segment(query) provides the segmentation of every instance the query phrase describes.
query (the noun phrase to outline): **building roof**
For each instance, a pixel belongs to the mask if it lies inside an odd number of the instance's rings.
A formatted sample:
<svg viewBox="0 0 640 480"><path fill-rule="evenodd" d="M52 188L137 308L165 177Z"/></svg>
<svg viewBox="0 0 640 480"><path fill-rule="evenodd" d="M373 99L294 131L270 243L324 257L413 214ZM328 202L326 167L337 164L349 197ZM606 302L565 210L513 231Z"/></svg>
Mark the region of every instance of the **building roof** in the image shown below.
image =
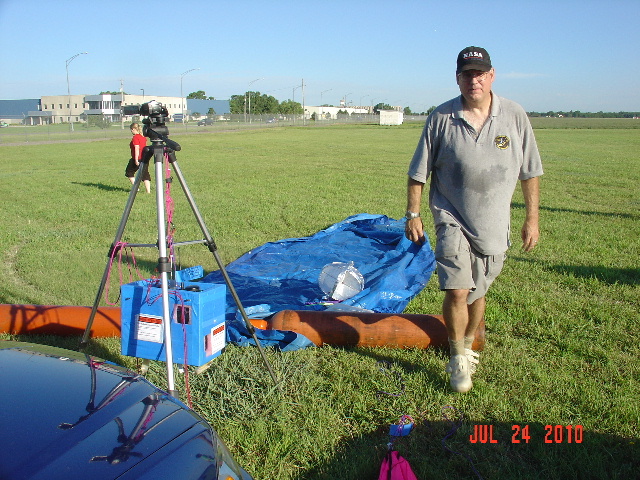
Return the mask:
<svg viewBox="0 0 640 480"><path fill-rule="evenodd" d="M22 118L27 115L31 111L39 110L40 99L21 99L17 100L0 100L0 116L5 118L16 117Z"/></svg>

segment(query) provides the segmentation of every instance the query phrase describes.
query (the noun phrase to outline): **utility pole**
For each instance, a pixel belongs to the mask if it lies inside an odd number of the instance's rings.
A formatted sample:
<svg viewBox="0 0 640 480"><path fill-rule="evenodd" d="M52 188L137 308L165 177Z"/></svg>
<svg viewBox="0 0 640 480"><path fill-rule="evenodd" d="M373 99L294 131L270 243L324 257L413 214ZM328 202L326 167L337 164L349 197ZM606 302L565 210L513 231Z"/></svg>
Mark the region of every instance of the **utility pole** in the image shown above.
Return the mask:
<svg viewBox="0 0 640 480"><path fill-rule="evenodd" d="M121 114L120 113L121 121L121 129L124 130L124 116L122 112L123 112L124 100L124 83L123 79L120 79L120 84L121 102L121 106L120 110Z"/></svg>
<svg viewBox="0 0 640 480"><path fill-rule="evenodd" d="M305 116L305 110L304 106L305 106L304 87L304 79L302 79L301 88L302 86L302 102L303 114L302 112L303 118L303 126L304 126L306 121Z"/></svg>

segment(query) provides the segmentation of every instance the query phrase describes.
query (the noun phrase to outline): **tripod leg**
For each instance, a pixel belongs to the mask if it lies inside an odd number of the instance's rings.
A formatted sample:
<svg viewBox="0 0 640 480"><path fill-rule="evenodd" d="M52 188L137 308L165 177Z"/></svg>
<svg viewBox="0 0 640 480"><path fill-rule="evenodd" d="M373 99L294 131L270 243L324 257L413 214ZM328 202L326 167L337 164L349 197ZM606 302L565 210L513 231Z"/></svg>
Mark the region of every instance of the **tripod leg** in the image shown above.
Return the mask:
<svg viewBox="0 0 640 480"><path fill-rule="evenodd" d="M163 171L164 151L164 147L161 140L153 140L154 159L155 165L157 217L158 233L158 248L159 252L158 267L161 277L163 320L164 343L165 349L168 389L168 393L178 399L178 394L175 389L174 380L174 372L171 329L171 322L169 304L168 281L168 273L171 267L169 259L167 255L167 244L165 214L165 195L163 183L164 177Z"/></svg>
<svg viewBox="0 0 640 480"><path fill-rule="evenodd" d="M275 384L279 385L277 380L260 342L256 335L255 330L248 317L223 263L219 255L214 241L208 230L195 202L177 162L174 157L172 164L177 177L204 236L207 246L212 253L223 276L226 284L233 298L244 321L246 328L250 333L259 351L265 365L268 370L271 377Z"/></svg>
<svg viewBox="0 0 640 480"><path fill-rule="evenodd" d="M116 253L117 246L120 242L128 219L133 206L134 201L144 173L148 167L149 156L147 154L146 161L143 158L143 164L137 173L133 184L122 216L114 240L108 254L108 260ZM79 352L87 346L89 339L92 325L102 296L105 288L109 273L110 265L110 261L107 261L101 282L98 289L90 315L83 336L79 345Z"/></svg>

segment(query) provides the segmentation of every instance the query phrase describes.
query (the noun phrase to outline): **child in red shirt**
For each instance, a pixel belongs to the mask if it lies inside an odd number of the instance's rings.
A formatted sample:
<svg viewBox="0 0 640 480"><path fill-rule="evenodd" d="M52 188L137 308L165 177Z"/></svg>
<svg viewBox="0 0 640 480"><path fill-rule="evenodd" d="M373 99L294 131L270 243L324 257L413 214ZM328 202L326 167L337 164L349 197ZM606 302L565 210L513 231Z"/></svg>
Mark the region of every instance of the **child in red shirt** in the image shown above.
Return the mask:
<svg viewBox="0 0 640 480"><path fill-rule="evenodd" d="M140 125L134 122L130 127L133 137L130 143L131 157L125 171L125 175L130 181L133 186L135 179L135 175L139 168L140 162L142 158L143 150L146 145L146 138L141 133ZM150 193L150 182L151 180L148 168L143 173L142 179L147 193Z"/></svg>

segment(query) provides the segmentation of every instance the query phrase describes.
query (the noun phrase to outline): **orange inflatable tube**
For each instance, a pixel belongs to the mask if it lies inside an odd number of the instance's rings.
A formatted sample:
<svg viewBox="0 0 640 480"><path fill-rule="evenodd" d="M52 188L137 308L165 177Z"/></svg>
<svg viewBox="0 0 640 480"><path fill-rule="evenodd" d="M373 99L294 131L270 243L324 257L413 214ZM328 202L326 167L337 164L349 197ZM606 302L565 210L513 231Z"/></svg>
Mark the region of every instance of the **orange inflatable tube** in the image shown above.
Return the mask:
<svg viewBox="0 0 640 480"><path fill-rule="evenodd" d="M12 334L36 334L66 336L82 336L86 328L92 308L87 306L52 306L8 304L0 304L0 331ZM92 326L90 336L94 338L120 336L121 332L121 307L98 307ZM250 320L254 327L264 329L268 328L266 320Z"/></svg>
<svg viewBox="0 0 640 480"><path fill-rule="evenodd" d="M254 328L292 331L302 334L316 345L380 347L384 346L406 348L444 347L448 345L448 337L442 315L393 314L348 312L312 311L300 311L286 310L277 313L270 321L258 320L250 320ZM91 311L91 306L59 306L0 304L0 331L15 334L43 334L65 336L83 336ZM121 336L121 307L98 307L92 326L91 337L106 337ZM485 347L485 325L483 320L476 333L473 349L480 351Z"/></svg>
<svg viewBox="0 0 640 480"><path fill-rule="evenodd" d="M86 328L92 307L82 306L53 306L33 305L1 304L0 309L0 331L15 334L37 334L67 336L82 336ZM91 330L91 337L105 337L120 336L121 328L121 309L117 307L98 307Z"/></svg>
<svg viewBox="0 0 640 480"><path fill-rule="evenodd" d="M293 331L303 335L318 346L326 345L369 347L390 347L411 348L448 347L448 336L443 317L439 315L398 314L318 311L300 311L286 310L277 313L269 322L269 329ZM484 349L485 341L485 324L483 319L477 330L472 349L480 351Z"/></svg>

